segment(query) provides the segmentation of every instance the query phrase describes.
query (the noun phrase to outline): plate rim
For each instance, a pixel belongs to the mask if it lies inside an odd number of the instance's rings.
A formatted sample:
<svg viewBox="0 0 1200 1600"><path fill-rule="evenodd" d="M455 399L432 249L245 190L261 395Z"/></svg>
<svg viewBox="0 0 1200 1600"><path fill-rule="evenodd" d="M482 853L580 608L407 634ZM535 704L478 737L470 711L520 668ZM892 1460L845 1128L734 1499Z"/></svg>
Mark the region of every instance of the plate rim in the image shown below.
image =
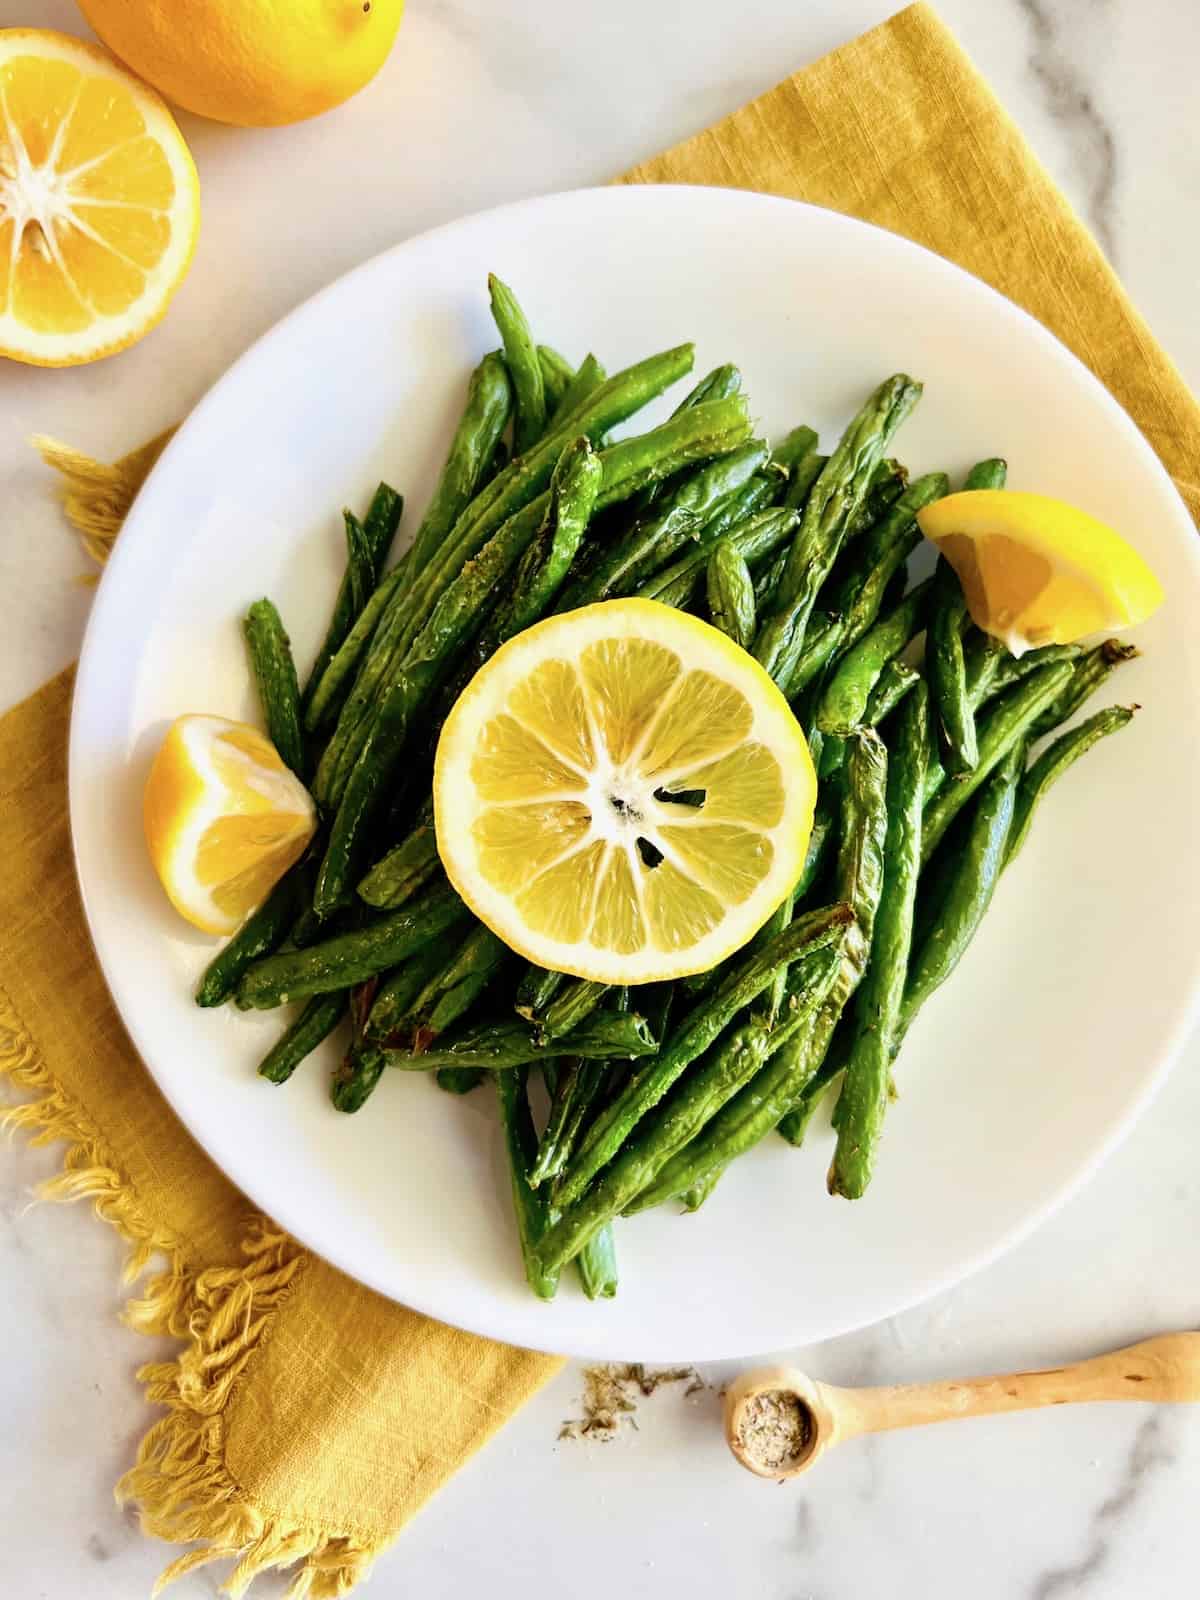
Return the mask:
<svg viewBox="0 0 1200 1600"><path fill-rule="evenodd" d="M483 223L572 202L602 205L653 205L665 194L704 195L704 205L787 208L820 215L823 225L884 236L890 247L996 301L999 313L1023 321L1032 337L1070 365L1170 495L1187 527L1195 526L1169 472L1137 424L1103 382L1064 342L1027 310L957 263L891 229L806 201L749 190L685 184L644 185L619 183L557 191L488 207L412 235L362 261L299 302L250 343L200 397L160 456L130 511L103 574L86 623L73 689L68 746L68 798L72 857L89 937L113 1004L144 1067L191 1138L254 1207L277 1222L302 1246L357 1282L432 1319L447 1322L446 1312L417 1293L398 1296L395 1284L354 1258L315 1244L303 1217L297 1227L287 1194L265 1205L248 1164L217 1155L193 1126L143 1044L137 1006L123 1006L121 979L98 931L75 824L83 801L78 773L83 763L85 716L103 670L100 655L105 620L125 567L135 559L134 547L153 534L153 490L168 480L173 458L245 367L328 297L344 292L345 285L404 252ZM1080 1191L1126 1139L1160 1089L1200 1019L1200 963L1186 1001L1178 1007L1169 1037L1121 1118L1046 1198L985 1248L926 1278L870 1316L851 1315L816 1337L838 1338L905 1312L979 1273L1028 1237ZM533 1339L521 1319L485 1296L479 1301L480 1317L455 1312L452 1325L479 1336L561 1355L560 1341ZM657 1345L652 1331L637 1355L650 1361L739 1359L796 1344L786 1327L774 1327L752 1348L707 1344L701 1336L685 1352L672 1343ZM570 1335L571 1354L590 1359L615 1359L600 1310L592 1324L597 1337ZM1200 588L1200 542L1193 537L1190 556L1195 581Z"/></svg>

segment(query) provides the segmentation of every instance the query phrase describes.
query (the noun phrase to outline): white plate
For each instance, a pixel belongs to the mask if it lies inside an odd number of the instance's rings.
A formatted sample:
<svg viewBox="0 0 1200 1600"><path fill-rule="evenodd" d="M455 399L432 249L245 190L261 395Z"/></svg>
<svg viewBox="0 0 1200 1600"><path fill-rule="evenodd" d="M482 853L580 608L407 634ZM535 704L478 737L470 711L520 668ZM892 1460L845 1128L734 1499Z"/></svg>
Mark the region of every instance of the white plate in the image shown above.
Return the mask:
<svg viewBox="0 0 1200 1600"><path fill-rule="evenodd" d="M259 342L196 409L139 497L96 598L78 677L71 741L71 810L79 874L95 944L122 1017L165 1094L194 1135L253 1200L312 1248L383 1293L458 1325L536 1348L657 1360L732 1357L824 1338L883 1317L965 1276L1029 1230L1093 1169L1131 1123L1185 1036L1197 983L1200 888L1197 595L1200 560L1195 531L1153 451L1109 395L1043 328L973 278L899 238L825 211L752 194L701 189L620 187L541 198L466 220L404 244L330 286ZM1134 727L1094 751L1054 792L962 967L909 1036L875 1184L858 1205L826 1198L827 1130L799 1154L774 1138L736 1165L699 1215L650 1212L618 1227L622 1289L614 1302L589 1305L567 1276L555 1304L534 1301L521 1282L493 1105L486 1090L457 1101L412 1075L391 1074L361 1115L339 1116L326 1099L332 1045L280 1090L256 1078L254 1064L279 1033L280 1017L197 1010L190 995L214 945L175 917L153 877L140 834L140 795L149 760L170 718L187 710L256 717L238 625L248 602L266 592L280 604L304 671L323 629L340 568L339 506L362 505L382 475L409 496L411 529L429 492L473 363L495 342L484 285L490 268L515 285L541 337L578 360L592 348L610 369L693 337L699 373L725 359L741 365L755 412L770 435L807 420L829 441L880 377L902 368L925 380L925 398L898 445L912 469L960 472L982 455L1005 454L1012 486L1066 497L1127 532L1155 567L1171 598L1137 639L1145 652L1101 698L1144 703Z"/></svg>

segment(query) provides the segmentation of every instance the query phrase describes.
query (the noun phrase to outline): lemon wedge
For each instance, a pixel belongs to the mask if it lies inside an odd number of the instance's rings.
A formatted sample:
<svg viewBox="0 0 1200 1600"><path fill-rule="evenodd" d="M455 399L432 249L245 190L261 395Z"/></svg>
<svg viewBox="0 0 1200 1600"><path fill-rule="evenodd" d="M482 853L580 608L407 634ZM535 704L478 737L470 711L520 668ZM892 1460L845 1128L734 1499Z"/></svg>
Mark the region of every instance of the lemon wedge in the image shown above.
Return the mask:
<svg viewBox="0 0 1200 1600"><path fill-rule="evenodd" d="M210 933L231 934L264 899L285 871L299 858L315 832L317 819L312 799L266 738L250 725L214 716L191 714L176 719L154 759L144 792L143 809L145 835L154 867L175 909L192 924Z"/></svg>
<svg viewBox="0 0 1200 1600"><path fill-rule="evenodd" d="M192 158L170 112L159 96L94 45L48 30L0 29L0 354L35 365L64 366L90 361L129 346L158 322L191 263L199 226L198 180Z"/></svg>
<svg viewBox="0 0 1200 1600"><path fill-rule="evenodd" d="M980 628L1004 642L1015 656L1036 645L1071 643L1099 631L1127 627L1146 620L1164 600L1160 583L1140 555L1110 527L1066 502L1037 494L981 489L953 494L919 511L919 526L959 575L971 617Z"/></svg>
<svg viewBox="0 0 1200 1600"><path fill-rule="evenodd" d="M657 602L621 599L543 620L502 647L466 687L443 728L435 761L434 796L438 849L449 878L476 915L517 952L545 967L612 984L638 984L707 970L748 941L801 875L817 787L805 739L784 698L756 661L710 625Z"/></svg>

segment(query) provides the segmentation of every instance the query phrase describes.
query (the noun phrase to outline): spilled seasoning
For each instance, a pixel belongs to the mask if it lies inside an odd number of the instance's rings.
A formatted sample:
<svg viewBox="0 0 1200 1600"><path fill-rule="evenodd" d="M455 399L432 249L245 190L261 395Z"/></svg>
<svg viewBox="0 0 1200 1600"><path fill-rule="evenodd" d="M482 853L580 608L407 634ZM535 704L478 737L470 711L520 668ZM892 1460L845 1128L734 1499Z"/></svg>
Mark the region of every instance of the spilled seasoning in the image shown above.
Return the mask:
<svg viewBox="0 0 1200 1600"><path fill-rule="evenodd" d="M606 1442L615 1437L624 1422L637 1429L636 1413L639 1399L650 1398L661 1386L686 1383L685 1397L703 1391L707 1386L694 1367L648 1370L640 1363L597 1365L585 1371L585 1388L582 1400L582 1417L564 1420L558 1435L559 1439L593 1439Z"/></svg>

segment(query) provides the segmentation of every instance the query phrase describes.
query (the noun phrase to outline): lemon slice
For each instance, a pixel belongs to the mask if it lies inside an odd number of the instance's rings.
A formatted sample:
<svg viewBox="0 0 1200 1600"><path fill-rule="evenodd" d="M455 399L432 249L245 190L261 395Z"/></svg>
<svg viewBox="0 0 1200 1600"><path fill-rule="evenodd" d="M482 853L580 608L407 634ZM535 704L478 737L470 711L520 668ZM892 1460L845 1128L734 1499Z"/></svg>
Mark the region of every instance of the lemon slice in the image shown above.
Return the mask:
<svg viewBox="0 0 1200 1600"><path fill-rule="evenodd" d="M957 572L972 619L982 629L1003 641L1014 655L1048 643L1069 644L1096 632L1135 625L1149 617L1163 601L1162 586L1138 553L1111 528L1068 503L1041 495L997 490L959 492L920 510L918 524Z"/></svg>
<svg viewBox="0 0 1200 1600"><path fill-rule="evenodd" d="M780 692L753 658L710 625L656 602L623 599L549 618L504 645L469 683L444 726L435 760L434 793L438 847L446 872L474 913L516 951L544 967L614 984L637 984L706 970L743 945L783 899L800 875L812 821L816 782L805 739Z"/></svg>
<svg viewBox="0 0 1200 1600"><path fill-rule="evenodd" d="M214 716L194 714L180 717L172 725L155 758L144 790L143 813L146 838L153 864L173 905L189 922L209 933L233 933L302 853L316 830L316 809L306 790L281 760L271 743L252 726Z"/></svg>
<svg viewBox="0 0 1200 1600"><path fill-rule="evenodd" d="M75 365L115 352L143 336L161 317L190 265L199 226L198 182L192 158L164 101L100 49L52 30L0 29L0 354L41 366Z"/></svg>

